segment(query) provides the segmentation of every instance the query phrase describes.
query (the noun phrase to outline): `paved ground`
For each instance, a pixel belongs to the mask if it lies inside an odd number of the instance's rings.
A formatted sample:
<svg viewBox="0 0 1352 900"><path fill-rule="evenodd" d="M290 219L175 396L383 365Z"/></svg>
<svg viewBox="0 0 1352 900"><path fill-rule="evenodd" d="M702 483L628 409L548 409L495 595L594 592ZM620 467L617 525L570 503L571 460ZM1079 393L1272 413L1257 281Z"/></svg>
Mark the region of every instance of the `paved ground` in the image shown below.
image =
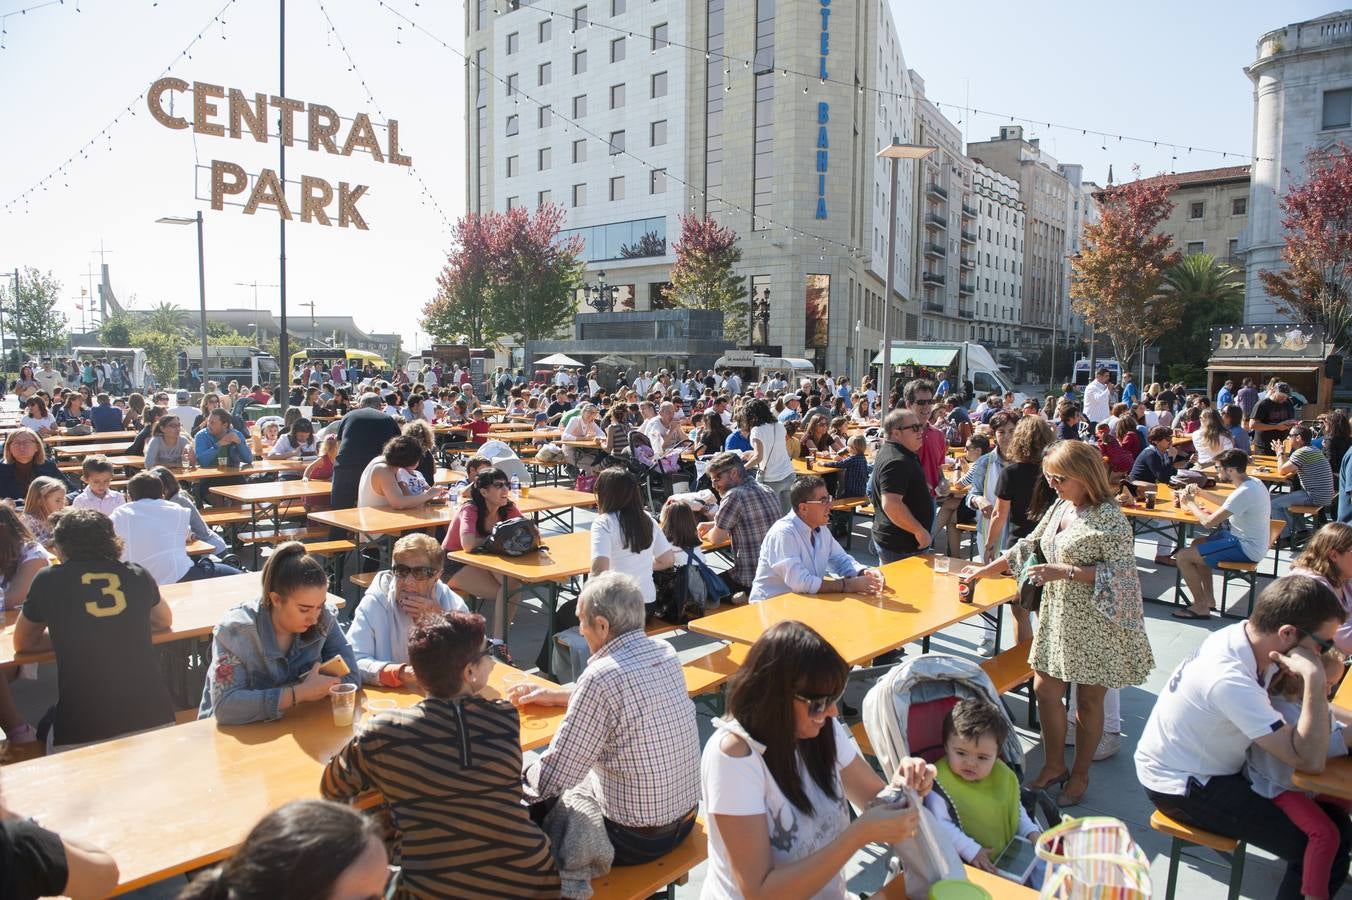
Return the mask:
<svg viewBox="0 0 1352 900"><path fill-rule="evenodd" d="M1151 808L1136 779L1132 759L1135 744L1159 690L1176 664L1202 640L1202 631L1224 627L1218 618L1209 625L1174 620L1168 616L1170 606L1146 603L1147 629L1156 659L1156 668L1147 684L1122 692L1123 750L1114 758L1094 764L1091 786L1084 804L1070 812L1080 815L1111 815L1124 821L1150 860L1158 898L1163 896L1167 865L1168 840L1147 827ZM1227 871L1222 864L1185 862L1180 875L1177 897L1224 898ZM1281 871L1273 858L1252 849L1246 866L1242 897L1265 900L1274 896ZM16 682L15 697L32 722L55 698L55 674L53 666L43 666L38 680ZM875 891L884 881L885 858L867 850L856 855L849 867L850 890L865 894ZM543 616L534 610L522 611L513 630L512 650L519 659L533 659L545 632ZM959 625L935 637L931 650L973 657L981 634L975 627ZM1157 569L1152 562L1140 570L1145 596L1168 600L1173 597L1173 569ZM683 634L671 638L683 657L697 657L715 648L699 635ZM1035 772L1040 764L1041 753L1036 734L1021 728L1019 732L1030 752L1028 768ZM183 883L178 879L133 895L139 897L172 898ZM704 866L693 871L689 886L677 890L680 897L698 897ZM1017 724L1026 722L1026 705L1021 695L1008 697ZM702 738L712 734L710 714L698 705ZM865 541L854 540L854 556L872 565ZM1141 541L1137 546L1137 559L1152 559L1154 546ZM846 699L857 707L867 685L853 686ZM576 520L579 529L589 526L590 515L583 513ZM1343 888L1338 897L1352 898L1352 888ZM1284 552L1280 572L1287 569L1287 556ZM920 652L917 644L909 652ZM1270 573L1270 561L1263 567Z"/></svg>

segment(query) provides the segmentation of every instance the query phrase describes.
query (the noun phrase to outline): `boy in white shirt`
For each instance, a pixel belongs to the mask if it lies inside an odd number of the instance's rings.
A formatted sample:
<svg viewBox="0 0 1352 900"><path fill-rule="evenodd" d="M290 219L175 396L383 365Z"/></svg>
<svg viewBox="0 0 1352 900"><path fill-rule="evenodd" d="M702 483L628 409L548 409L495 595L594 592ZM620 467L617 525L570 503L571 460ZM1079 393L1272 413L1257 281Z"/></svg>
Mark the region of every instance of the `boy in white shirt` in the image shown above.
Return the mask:
<svg viewBox="0 0 1352 900"><path fill-rule="evenodd" d="M116 509L125 503L125 498L122 492L109 489L115 469L104 454L94 454L85 458L82 467L82 479L87 487L74 497L70 504L72 508L87 508L96 510L109 516Z"/></svg>

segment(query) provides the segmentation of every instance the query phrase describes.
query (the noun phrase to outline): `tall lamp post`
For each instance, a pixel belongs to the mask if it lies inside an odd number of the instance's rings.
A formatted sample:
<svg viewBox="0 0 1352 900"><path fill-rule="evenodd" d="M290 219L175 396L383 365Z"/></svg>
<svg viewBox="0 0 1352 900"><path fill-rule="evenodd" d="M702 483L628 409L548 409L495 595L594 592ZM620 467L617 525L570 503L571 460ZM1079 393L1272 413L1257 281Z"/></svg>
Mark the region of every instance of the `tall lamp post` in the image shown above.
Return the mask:
<svg viewBox="0 0 1352 900"><path fill-rule="evenodd" d="M596 282L589 284L585 283L581 286L584 296L584 302L599 312L604 313L614 311L616 287L605 282L605 271L600 271Z"/></svg>
<svg viewBox="0 0 1352 900"><path fill-rule="evenodd" d="M161 224L184 225L196 225L199 286L199 302L201 355L201 385L204 392L208 376L208 332L205 293L203 227L202 212L198 210L194 218L178 216L167 216L158 218L156 222Z"/></svg>
<svg viewBox="0 0 1352 900"><path fill-rule="evenodd" d="M882 364L880 368L879 395L881 405L890 404L891 358L891 312L894 282L896 250L898 176L899 161L906 159L920 160L939 149L933 146L900 143L894 136L892 143L878 152L875 157L891 159L888 237L888 251L882 323ZM923 324L923 311L920 318ZM883 409L884 414L891 410Z"/></svg>
<svg viewBox="0 0 1352 900"><path fill-rule="evenodd" d="M759 296L753 294L752 303L752 346L768 347L768 324L770 317L770 287L765 287ZM760 343L756 342L756 325L759 325Z"/></svg>

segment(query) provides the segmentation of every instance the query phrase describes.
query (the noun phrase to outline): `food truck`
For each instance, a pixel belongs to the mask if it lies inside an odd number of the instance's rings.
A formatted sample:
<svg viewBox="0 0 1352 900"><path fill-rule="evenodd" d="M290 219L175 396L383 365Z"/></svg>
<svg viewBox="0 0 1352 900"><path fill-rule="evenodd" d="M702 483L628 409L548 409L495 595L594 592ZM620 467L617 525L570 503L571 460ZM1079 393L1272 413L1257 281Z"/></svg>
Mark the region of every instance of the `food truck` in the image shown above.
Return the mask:
<svg viewBox="0 0 1352 900"><path fill-rule="evenodd" d="M1207 367L1207 395L1214 398L1226 380L1233 380L1237 390L1245 377L1252 378L1261 393L1272 376L1290 384L1302 420L1309 421L1332 407L1334 390L1342 375L1342 356L1334 354L1334 346L1326 343L1320 327L1306 324L1270 324L1266 325L1232 325L1214 326L1211 330L1211 355Z"/></svg>

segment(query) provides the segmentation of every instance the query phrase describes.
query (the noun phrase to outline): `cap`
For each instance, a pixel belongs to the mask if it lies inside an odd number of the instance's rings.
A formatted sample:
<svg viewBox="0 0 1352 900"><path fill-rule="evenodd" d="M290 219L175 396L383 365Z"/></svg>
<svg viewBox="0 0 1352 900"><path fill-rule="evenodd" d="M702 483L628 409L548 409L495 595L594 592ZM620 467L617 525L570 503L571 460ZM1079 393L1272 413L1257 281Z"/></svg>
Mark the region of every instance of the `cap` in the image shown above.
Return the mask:
<svg viewBox="0 0 1352 900"><path fill-rule="evenodd" d="M177 401L185 403L190 400L190 392L187 390L181 389L176 392L176 397Z"/></svg>
<svg viewBox="0 0 1352 900"><path fill-rule="evenodd" d="M1274 387L1274 392L1284 395L1290 395L1291 391L1289 384L1286 382L1278 382Z"/></svg>

